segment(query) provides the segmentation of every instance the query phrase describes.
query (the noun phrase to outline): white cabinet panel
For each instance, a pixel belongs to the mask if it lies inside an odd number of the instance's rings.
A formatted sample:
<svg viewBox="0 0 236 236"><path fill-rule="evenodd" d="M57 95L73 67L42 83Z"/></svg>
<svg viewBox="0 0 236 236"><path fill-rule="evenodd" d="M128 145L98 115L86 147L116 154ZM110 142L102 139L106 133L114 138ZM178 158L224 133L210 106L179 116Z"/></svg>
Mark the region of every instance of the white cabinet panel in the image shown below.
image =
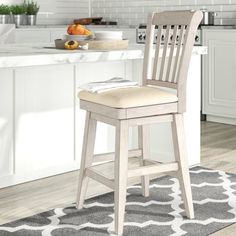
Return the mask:
<svg viewBox="0 0 236 236"><path fill-rule="evenodd" d="M24 68L16 70L15 107L15 126L16 138L15 142L16 172L31 172L35 170L45 169L58 166L65 165L74 161L74 86L73 65L64 65L60 66L52 66Z"/></svg>
<svg viewBox="0 0 236 236"><path fill-rule="evenodd" d="M76 89L79 85L93 81L105 80L117 76L131 78L132 74L132 67L129 61L112 61L114 62L84 63L73 65L62 65L48 66L26 67L14 70L0 70L0 83L2 90L0 94L0 106L1 110L0 115L0 187L4 187L74 170L79 168L82 147L85 112L79 108L79 100L76 96ZM95 153L114 151L114 128L99 122L96 140Z"/></svg>
<svg viewBox="0 0 236 236"><path fill-rule="evenodd" d="M15 39L15 43L48 43L52 42L53 43L55 39L59 39L63 37L64 34L66 34L66 28L59 29L57 28L53 29L49 28L51 29L18 29L16 30Z"/></svg>
<svg viewBox="0 0 236 236"><path fill-rule="evenodd" d="M7 69L1 69L0 72L0 177L6 176L12 174L14 170L13 153L13 144L14 146L13 137L13 70Z"/></svg>
<svg viewBox="0 0 236 236"><path fill-rule="evenodd" d="M204 38L204 44L208 46L208 55L205 55L203 59L203 112L210 116L223 117L231 119L235 119L236 117L236 53L236 31L232 30L205 30L203 34Z"/></svg>
<svg viewBox="0 0 236 236"><path fill-rule="evenodd" d="M51 39L50 35L50 31L45 29L39 30L40 29L35 30L29 29L31 30L25 29L17 29L15 35L15 43L49 43Z"/></svg>

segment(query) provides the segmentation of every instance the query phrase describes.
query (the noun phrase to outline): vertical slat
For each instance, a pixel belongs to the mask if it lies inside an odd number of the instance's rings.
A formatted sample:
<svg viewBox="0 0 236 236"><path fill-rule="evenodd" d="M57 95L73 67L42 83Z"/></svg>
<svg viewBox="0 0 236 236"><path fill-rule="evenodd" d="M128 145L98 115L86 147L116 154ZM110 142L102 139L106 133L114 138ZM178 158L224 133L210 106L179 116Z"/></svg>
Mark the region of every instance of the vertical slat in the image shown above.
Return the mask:
<svg viewBox="0 0 236 236"><path fill-rule="evenodd" d="M142 84L145 86L147 84L147 80L150 79L151 79L152 58L153 45L154 35L155 26L152 23L152 21L154 13L153 13L149 15L148 20L148 24L146 32L146 36L147 36L146 40L144 56L143 65L143 79Z"/></svg>
<svg viewBox="0 0 236 236"><path fill-rule="evenodd" d="M140 165L143 166L145 165L145 159L150 159L150 138L149 129L149 125L138 126L138 137L139 149L143 150L142 151L142 156L140 160ZM142 186L143 196L148 197L149 195L149 176L141 176L141 180Z"/></svg>
<svg viewBox="0 0 236 236"><path fill-rule="evenodd" d="M81 159L81 163L80 170L78 187L77 200L77 208L80 209L84 206L83 205L86 194L88 183L88 178L85 174L86 168L90 167L92 165L94 150L96 131L97 121L91 118L91 112L87 112L86 117L84 135L83 142L83 146Z"/></svg>
<svg viewBox="0 0 236 236"><path fill-rule="evenodd" d="M173 59L175 59L174 55L174 51L176 47L176 43L178 31L178 25L175 25L173 31L173 35L170 52L169 55L167 70L166 74L166 78L168 82L171 82L170 71L171 73L172 66L175 60ZM173 70L172 73L173 75Z"/></svg>
<svg viewBox="0 0 236 236"><path fill-rule="evenodd" d="M196 35L192 32L195 32L196 28L194 30L194 26L191 26L190 28L189 24L187 27L186 34L183 45L183 52L180 61L180 66L177 72L176 80L177 82L177 86L178 106L178 112L181 113L185 112L186 108L186 82L188 71L189 65L191 58L192 47L194 44L194 35ZM197 27L196 24L195 27Z"/></svg>
<svg viewBox="0 0 236 236"><path fill-rule="evenodd" d="M163 25L158 25L157 36L156 46L155 51L154 61L153 65L153 69L152 80L156 80L157 73L157 69L159 60L159 55L160 51L161 41L162 33Z"/></svg>
<svg viewBox="0 0 236 236"><path fill-rule="evenodd" d="M118 235L122 235L123 231L124 217L125 212L126 194L127 183L128 161L128 121L126 120L122 120L116 128L115 155L115 233Z"/></svg>
<svg viewBox="0 0 236 236"><path fill-rule="evenodd" d="M186 216L191 219L194 218L194 212L192 198L191 184L190 181L189 170L187 158L187 153L185 139L185 134L183 122L183 114L174 114L173 116L172 129L173 140L175 157L177 162L179 163L179 169L178 174L181 190L183 200L186 213Z"/></svg>
<svg viewBox="0 0 236 236"><path fill-rule="evenodd" d="M189 37L190 30L191 30L189 26L186 26L185 34L185 38L184 36L182 46L182 51L185 52L190 49L188 48L187 48L190 43L190 45L194 44L194 40L195 40L193 37L191 42L186 42L192 37ZM187 67L185 65L185 61L183 60L187 60L189 62L186 64L190 64L189 63L190 58L185 59L184 56L185 56L190 53L185 54L183 52L181 56L180 54L180 64L185 71L187 71ZM180 75L180 71L181 73L180 68L177 72L176 80L177 78L181 78L179 77ZM175 82L180 82L178 81L177 81Z"/></svg>
<svg viewBox="0 0 236 236"><path fill-rule="evenodd" d="M163 79L164 72L165 70L166 56L169 44L170 34L171 25L168 25L166 31L165 37L165 41L163 51L161 65L160 71L160 75L158 79L158 80L162 81L166 81L164 77Z"/></svg>
<svg viewBox="0 0 236 236"><path fill-rule="evenodd" d="M181 53L182 44L184 36L185 29L185 25L181 25L179 39L177 46L177 49L175 57L175 62L174 66L173 71L171 82L176 83L177 77L176 79L177 75L177 71L179 63L179 61Z"/></svg>

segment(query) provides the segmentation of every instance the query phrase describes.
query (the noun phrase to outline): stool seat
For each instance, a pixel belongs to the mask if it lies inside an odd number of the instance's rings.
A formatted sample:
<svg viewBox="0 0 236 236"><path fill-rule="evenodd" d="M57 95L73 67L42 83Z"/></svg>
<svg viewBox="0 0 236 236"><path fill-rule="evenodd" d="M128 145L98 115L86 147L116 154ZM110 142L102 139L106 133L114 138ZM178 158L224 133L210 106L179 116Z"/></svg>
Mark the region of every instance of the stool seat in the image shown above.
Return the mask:
<svg viewBox="0 0 236 236"><path fill-rule="evenodd" d="M126 108L146 106L162 104L177 102L178 98L174 93L160 89L156 87L146 86L142 86L138 87L121 88L100 93L94 93L86 91L81 91L79 94L79 99L103 105L115 108Z"/></svg>

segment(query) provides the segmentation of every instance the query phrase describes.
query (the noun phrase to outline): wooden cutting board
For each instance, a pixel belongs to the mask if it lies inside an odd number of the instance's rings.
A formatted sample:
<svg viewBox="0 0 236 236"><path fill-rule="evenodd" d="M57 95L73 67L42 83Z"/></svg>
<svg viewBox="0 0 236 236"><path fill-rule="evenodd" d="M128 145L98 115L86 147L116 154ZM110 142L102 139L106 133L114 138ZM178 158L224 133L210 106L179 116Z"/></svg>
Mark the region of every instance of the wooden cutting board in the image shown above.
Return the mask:
<svg viewBox="0 0 236 236"><path fill-rule="evenodd" d="M100 50L110 50L125 49L129 46L128 45L129 40L125 39L123 40L97 40L79 41L80 46L81 45L85 45L84 44L88 43L88 47L89 49Z"/></svg>

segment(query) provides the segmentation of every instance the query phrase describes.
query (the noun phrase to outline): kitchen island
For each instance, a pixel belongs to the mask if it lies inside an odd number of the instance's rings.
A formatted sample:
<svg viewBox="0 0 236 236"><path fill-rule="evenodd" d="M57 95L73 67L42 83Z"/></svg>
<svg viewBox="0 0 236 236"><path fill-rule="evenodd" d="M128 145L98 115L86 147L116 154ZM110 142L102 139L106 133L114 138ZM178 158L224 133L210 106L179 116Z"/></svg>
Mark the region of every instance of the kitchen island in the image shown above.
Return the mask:
<svg viewBox="0 0 236 236"><path fill-rule="evenodd" d="M76 97L76 91L79 85L93 81L101 81L117 76L141 82L143 50L143 45L130 45L127 50L99 51L84 51L80 50L72 51L54 49L52 45L13 44L0 46L0 180L0 188L74 170L79 169L85 112L79 109L79 101ZM200 121L199 117L200 101L201 55L206 53L206 47L194 47L189 73L189 78L187 90L188 101L185 119L189 160L190 165L198 164L200 160ZM152 151L152 159L170 161L173 157L173 148L171 144L169 124L159 124L152 128L151 139ZM97 141L95 147L95 153L114 151L114 128L99 123ZM135 128L130 134L130 146L134 148L137 144Z"/></svg>

